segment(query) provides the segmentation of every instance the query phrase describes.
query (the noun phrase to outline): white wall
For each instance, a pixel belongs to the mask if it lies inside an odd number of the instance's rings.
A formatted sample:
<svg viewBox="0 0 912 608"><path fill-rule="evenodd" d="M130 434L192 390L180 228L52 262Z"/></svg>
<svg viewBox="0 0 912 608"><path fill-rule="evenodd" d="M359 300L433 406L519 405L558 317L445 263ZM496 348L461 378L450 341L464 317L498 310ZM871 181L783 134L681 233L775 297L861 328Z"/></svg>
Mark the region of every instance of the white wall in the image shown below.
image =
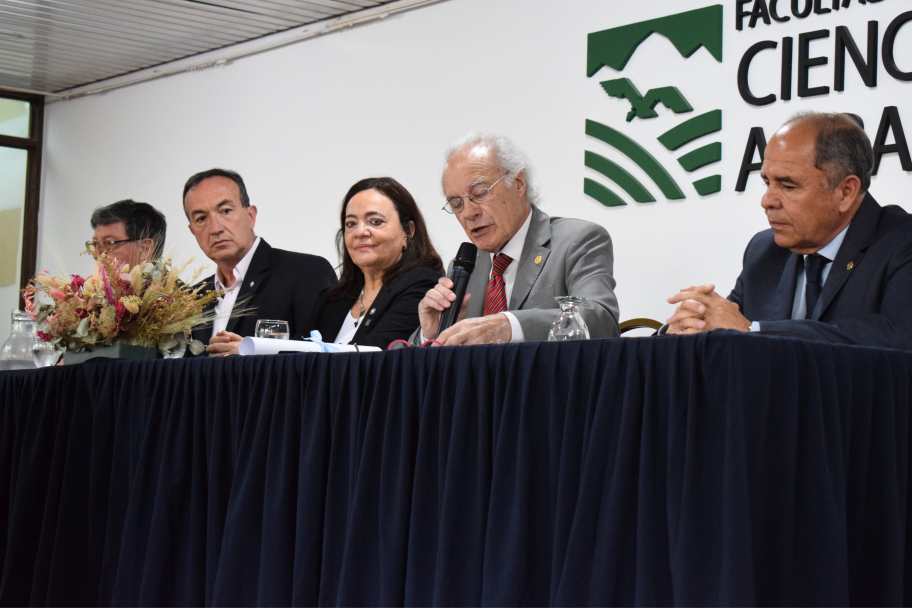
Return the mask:
<svg viewBox="0 0 912 608"><path fill-rule="evenodd" d="M733 0L725 0L724 62L720 65L704 48L685 60L660 36L649 37L620 76L608 68L586 79L587 33L713 4L706 0L660 0L622 2L618 0L448 0L438 4L240 60L224 67L190 73L48 106L38 268L58 270L54 249L61 253L68 272L87 272L90 260L75 256L91 232L88 221L92 208L126 198L149 202L164 211L169 221L168 246L204 261L183 217L180 197L183 183L193 173L216 166L239 170L259 211L257 232L275 246L322 255L336 263L333 245L340 199L352 183L365 176L392 175L410 189L420 203L439 251L448 260L465 237L455 219L443 212L439 181L443 146L470 130L498 131L516 139L536 164L546 213L590 219L607 227L615 242L615 268L622 319L645 316L664 320L673 308L663 301L678 288L698 282L715 282L724 294L734 285L747 239L767 226L759 202L763 187L756 173L742 195L733 188L750 126L764 126L768 138L790 113L806 109L852 111L862 115L873 139L883 106L896 105L912 129L911 85L893 80L880 65L878 89L866 89L849 61L846 92L754 108L740 99L735 78L742 53L756 41L792 36L802 32L848 25L864 50L867 20L880 19L881 37L891 19L909 7L897 0L865 5L854 4L841 12L736 32ZM583 177L595 177L606 186L611 183L583 166L584 150L593 150L629 168L659 198L657 203L607 208L583 194ZM610 124L640 142L669 169L688 197L682 201L668 202L644 174L583 132L586 118ZM598 82L622 76L631 78L639 89L677 85L696 110L676 116L660 105L657 120L624 122L629 104L606 96ZM678 122L715 108L723 108L723 133L669 153L654 138ZM895 154L886 157L871 192L882 202L909 206L909 181ZM673 159L710 141L723 141L723 162L687 175ZM779 54L775 51L758 55L750 77L756 93L778 92ZM812 45L812 54L830 56L829 66L812 70L811 85L832 84L833 37ZM912 70L912 24L900 32L895 54L902 69ZM723 175L722 193L698 197L690 181L716 173Z"/></svg>

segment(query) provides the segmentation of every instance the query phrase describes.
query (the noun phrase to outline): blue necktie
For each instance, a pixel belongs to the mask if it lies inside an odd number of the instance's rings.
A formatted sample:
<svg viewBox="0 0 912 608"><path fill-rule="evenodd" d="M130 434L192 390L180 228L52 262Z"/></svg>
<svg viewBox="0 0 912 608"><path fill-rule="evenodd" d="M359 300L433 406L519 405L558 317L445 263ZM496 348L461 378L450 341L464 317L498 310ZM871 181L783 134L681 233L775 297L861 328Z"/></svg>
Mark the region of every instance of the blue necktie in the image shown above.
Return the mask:
<svg viewBox="0 0 912 608"><path fill-rule="evenodd" d="M805 272L806 284L805 292L806 308L806 320L811 318L822 290L822 275L824 267L831 261L818 253L806 257L806 268Z"/></svg>

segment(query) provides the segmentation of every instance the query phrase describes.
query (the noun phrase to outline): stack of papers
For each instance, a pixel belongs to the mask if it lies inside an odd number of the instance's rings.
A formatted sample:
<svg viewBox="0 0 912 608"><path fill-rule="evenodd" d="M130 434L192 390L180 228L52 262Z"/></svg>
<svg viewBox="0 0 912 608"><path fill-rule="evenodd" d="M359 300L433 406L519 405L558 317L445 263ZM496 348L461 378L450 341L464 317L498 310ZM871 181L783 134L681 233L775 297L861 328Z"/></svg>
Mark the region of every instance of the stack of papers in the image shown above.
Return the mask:
<svg viewBox="0 0 912 608"><path fill-rule="evenodd" d="M380 352L381 348L366 346L358 346L347 344L335 344L309 341L287 340L268 338L261 338L245 337L240 344L240 355L273 355L283 351L306 352Z"/></svg>

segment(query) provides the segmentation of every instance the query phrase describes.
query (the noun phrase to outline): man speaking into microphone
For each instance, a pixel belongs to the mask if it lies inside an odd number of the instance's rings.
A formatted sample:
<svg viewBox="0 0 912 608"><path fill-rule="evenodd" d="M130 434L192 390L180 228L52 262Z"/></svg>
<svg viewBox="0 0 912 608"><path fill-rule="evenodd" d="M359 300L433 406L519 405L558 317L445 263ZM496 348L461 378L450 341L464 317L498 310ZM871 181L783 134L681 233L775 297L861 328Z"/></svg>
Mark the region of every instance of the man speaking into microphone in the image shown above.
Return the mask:
<svg viewBox="0 0 912 608"><path fill-rule="evenodd" d="M446 151L442 184L446 202L444 210L454 215L478 251L456 324L439 331L441 316L457 299L453 289L453 267L419 303L420 327L412 337L413 344L434 339L443 345L544 341L558 313L557 296L570 295L584 297L587 301L580 309L593 339L619 336L619 309L614 290L612 242L604 227L583 220L551 217L540 209L530 164L524 153L508 138L497 135L471 133L451 144Z"/></svg>

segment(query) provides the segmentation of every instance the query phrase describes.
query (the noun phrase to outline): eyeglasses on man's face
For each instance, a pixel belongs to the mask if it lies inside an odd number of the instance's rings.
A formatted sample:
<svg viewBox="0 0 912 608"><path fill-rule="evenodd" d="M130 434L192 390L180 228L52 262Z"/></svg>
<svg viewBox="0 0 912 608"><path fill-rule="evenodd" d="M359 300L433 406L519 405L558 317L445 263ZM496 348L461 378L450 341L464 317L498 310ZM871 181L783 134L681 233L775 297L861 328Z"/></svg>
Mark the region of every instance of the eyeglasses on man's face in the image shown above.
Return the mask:
<svg viewBox="0 0 912 608"><path fill-rule="evenodd" d="M93 240L88 241L85 243L87 251L93 253L111 250L123 243L138 241L140 239L126 239L120 240L102 239L101 241Z"/></svg>
<svg viewBox="0 0 912 608"><path fill-rule="evenodd" d="M442 209L451 214L459 214L464 208L464 199L468 198L472 202L477 205L485 204L490 198L491 191L502 179L508 175L509 171L506 171L502 176L489 186L485 186L481 184L474 185L470 194L459 197L449 197Z"/></svg>

